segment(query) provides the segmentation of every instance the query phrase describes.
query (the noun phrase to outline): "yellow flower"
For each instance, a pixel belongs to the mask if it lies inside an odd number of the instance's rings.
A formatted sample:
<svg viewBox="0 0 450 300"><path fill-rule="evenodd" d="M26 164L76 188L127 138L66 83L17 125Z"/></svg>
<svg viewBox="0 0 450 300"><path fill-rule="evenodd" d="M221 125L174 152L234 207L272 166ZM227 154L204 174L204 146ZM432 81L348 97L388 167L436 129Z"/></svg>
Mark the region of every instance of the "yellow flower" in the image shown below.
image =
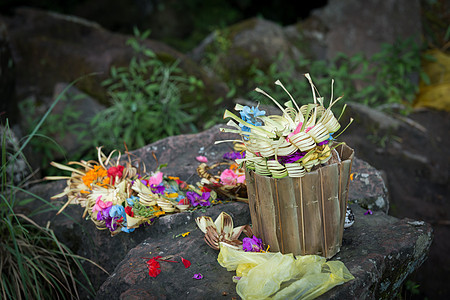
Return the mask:
<svg viewBox="0 0 450 300"><path fill-rule="evenodd" d="M154 217L157 217L161 215L165 215L165 212L163 211L158 211L154 213Z"/></svg>
<svg viewBox="0 0 450 300"><path fill-rule="evenodd" d="M184 237L188 236L190 233L191 232L184 232L186 233L182 233L181 236Z"/></svg>

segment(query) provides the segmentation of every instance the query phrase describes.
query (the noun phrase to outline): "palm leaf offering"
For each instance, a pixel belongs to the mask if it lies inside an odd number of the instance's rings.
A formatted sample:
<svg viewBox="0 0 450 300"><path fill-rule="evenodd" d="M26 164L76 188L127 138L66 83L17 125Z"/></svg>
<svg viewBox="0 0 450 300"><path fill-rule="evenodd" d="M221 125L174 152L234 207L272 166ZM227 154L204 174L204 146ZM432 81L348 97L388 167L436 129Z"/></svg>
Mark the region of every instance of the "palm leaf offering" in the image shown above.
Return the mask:
<svg viewBox="0 0 450 300"><path fill-rule="evenodd" d="M222 132L238 133L242 138L242 142L247 153L245 158L236 159L237 164L246 163L246 168L253 170L258 174L275 178L292 177L302 177L308 172L322 165L339 161L339 157L334 149L340 144L332 143L338 136L333 136L341 127L331 109L342 97L333 100L333 80L331 86L331 97L328 107L325 107L325 101L314 85L309 74L304 74L310 84L314 102L300 107L291 95L278 80L274 83L282 87L290 99L283 106L263 90L256 87L256 91L271 99L281 111L281 115L266 116L265 112L256 107L243 106L238 103L234 109L240 113L240 118L226 109L224 119L231 118L227 124L230 128L220 128ZM217 141L217 143L226 141Z"/></svg>
<svg viewBox="0 0 450 300"><path fill-rule="evenodd" d="M67 196L68 200L61 208L58 214L70 204L77 204L84 208L83 217L87 217L94 222L97 228L101 230L109 230L113 236L121 232L131 232L139 227L150 223L158 217L167 213L175 213L204 206L209 206L216 203L217 194L199 184L196 186L188 184L177 177L165 176L158 167L156 172L147 173L144 165L138 164L137 168L130 159L124 164L120 163L121 156L119 152L117 158L113 158L114 150L107 157L99 146L97 162L93 160L76 162L69 162L68 166L54 162L51 164L58 169L71 172L70 176L47 176L45 180L58 180L67 179L67 186L63 192L52 197L53 200Z"/></svg>

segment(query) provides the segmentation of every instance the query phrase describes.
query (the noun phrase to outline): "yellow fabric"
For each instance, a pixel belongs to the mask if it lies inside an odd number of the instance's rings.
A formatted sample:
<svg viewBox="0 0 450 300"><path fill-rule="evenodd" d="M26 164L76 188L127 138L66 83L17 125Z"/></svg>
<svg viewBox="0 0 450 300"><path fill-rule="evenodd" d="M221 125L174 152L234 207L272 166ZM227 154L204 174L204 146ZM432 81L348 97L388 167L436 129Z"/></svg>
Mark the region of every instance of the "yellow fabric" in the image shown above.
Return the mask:
<svg viewBox="0 0 450 300"><path fill-rule="evenodd" d="M437 49L433 49L426 52L426 54L435 58L435 61L423 60L422 67L423 71L427 74L430 79L430 86L421 80L419 86L419 92L414 103L414 108L423 107L433 108L436 109L450 111L450 55L444 53Z"/></svg>
<svg viewBox="0 0 450 300"><path fill-rule="evenodd" d="M338 261L332 261L326 262L325 258L314 255L299 256L295 257L291 254L271 253L261 253L245 252L231 247L221 243L218 259L219 264L224 267L229 271L236 270L238 276L243 276L237 283L236 289L239 296L243 299L313 299L321 295L335 286L341 284L354 278L342 262Z"/></svg>

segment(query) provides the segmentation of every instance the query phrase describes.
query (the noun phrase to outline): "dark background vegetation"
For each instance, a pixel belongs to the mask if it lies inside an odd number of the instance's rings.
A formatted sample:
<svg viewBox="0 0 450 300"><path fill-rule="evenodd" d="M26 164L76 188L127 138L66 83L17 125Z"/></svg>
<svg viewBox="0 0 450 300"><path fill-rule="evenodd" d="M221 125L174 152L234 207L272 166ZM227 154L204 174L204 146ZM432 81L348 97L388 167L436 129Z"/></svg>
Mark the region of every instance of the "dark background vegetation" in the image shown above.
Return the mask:
<svg viewBox="0 0 450 300"><path fill-rule="evenodd" d="M278 1L234 0L227 1L221 0L212 0L208 1L198 0L183 1L171 0L133 0L129 1L117 0L105 1L71 0L66 1L62 0L53 1L47 0L42 1L36 0L2 0L0 4L0 10L5 14L12 14L15 8L22 6L29 6L77 16L94 21L111 31L132 34L134 27L145 29L152 28L151 38L160 40L184 52L197 45L207 35L215 29L219 29L246 19L259 16L283 25L290 25L307 17L313 9L326 6L327 0L309 1L290 1L282 0ZM183 12L178 14L175 23L170 11ZM161 20L167 20L162 27ZM129 2L133 2L131 6Z"/></svg>

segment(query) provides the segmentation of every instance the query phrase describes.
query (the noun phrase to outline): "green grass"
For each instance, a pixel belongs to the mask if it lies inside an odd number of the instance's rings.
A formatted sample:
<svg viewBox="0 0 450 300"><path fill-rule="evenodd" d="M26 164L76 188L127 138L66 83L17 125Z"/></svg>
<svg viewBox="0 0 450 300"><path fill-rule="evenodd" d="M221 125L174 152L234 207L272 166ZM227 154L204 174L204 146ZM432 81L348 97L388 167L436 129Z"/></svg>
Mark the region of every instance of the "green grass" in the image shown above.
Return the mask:
<svg viewBox="0 0 450 300"><path fill-rule="evenodd" d="M59 241L52 229L40 226L32 220L33 216L49 209L57 210L54 206L45 199L33 194L21 187L26 182L14 183L12 170L16 160L23 157L23 149L31 142L50 113L63 94L72 85L69 85L66 89L54 102L22 144L11 148L6 146L14 141L9 133L9 126L7 121L1 139L0 199L0 293L3 299L80 299L79 291L83 289L94 298L95 291L88 277L81 264L82 260L92 262L75 254L66 246ZM30 214L26 215L18 212L22 207L32 201L41 201L44 206ZM27 198L18 197L19 192Z"/></svg>

